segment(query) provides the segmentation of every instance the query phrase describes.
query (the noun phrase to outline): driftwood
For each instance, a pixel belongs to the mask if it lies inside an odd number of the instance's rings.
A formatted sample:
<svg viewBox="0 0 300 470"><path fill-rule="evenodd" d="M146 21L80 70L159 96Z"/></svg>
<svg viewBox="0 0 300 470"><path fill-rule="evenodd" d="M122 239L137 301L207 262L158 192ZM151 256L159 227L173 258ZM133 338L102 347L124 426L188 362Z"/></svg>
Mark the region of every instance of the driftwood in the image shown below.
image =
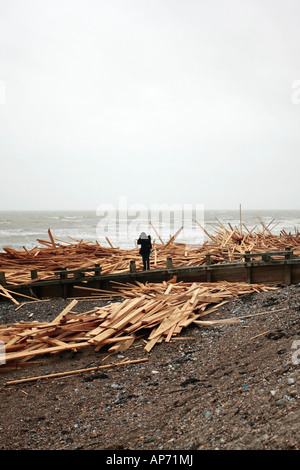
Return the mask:
<svg viewBox="0 0 300 470"><path fill-rule="evenodd" d="M83 313L76 313L77 300L72 300L66 308L51 322L30 321L0 326L0 340L5 343L5 364L0 365L0 371L21 367L34 358L48 354L54 354L69 350L76 351L83 348L91 347L98 351L105 348L110 353L114 353L127 350L138 338L144 337L146 342L144 349L148 354L156 344L163 341L168 342L180 334L183 329L198 321L202 317L208 315L225 303L242 295L275 289L261 285L223 282L215 283L188 283L170 281L156 284L118 284L117 289L122 301L113 302L101 307L95 307L91 310ZM225 319L220 323L231 324L236 319ZM208 326L207 321L203 326Z"/></svg>
<svg viewBox="0 0 300 470"><path fill-rule="evenodd" d="M0 296L4 297L10 300L16 304L17 305L19 305L19 302L11 295L10 291L9 291L6 289L0 284Z"/></svg>
<svg viewBox="0 0 300 470"><path fill-rule="evenodd" d="M114 283L114 294L124 299L120 302L113 302L103 307L96 307L91 311L76 314L77 299L73 299L67 307L50 323L32 321L0 326L0 339L5 345L5 364L0 365L2 371L31 364L33 358L69 350L77 351L81 348L91 347L98 351L106 348L109 353L125 351L140 337L145 338L145 352L149 353L158 342L175 340L183 329L194 323L200 327L216 324L201 319L228 301L241 295L273 289L262 285L223 282L215 283L191 283L177 282L175 277L173 280L156 284L146 283L124 284ZM96 242L77 240L66 241L54 237L49 229L49 241L38 240L39 245L32 249L16 250L7 247L0 255L0 274L4 273L6 284L0 287L0 295L21 306L15 298L18 294L10 294L9 286L57 277L54 272L63 268L70 270L93 268L96 264L101 266L101 274L128 272L130 261L135 260L137 269L142 269L142 262L137 248L126 250L116 247L107 239L109 247L104 247ZM171 256L174 266L189 266L205 264L209 254L212 263L221 263L239 261L245 252L257 253L292 248L294 255L300 255L300 236L298 231L294 236L283 231L279 236L273 235L271 227L259 219L261 228L254 227L250 231L242 222L239 227L226 226L219 221L214 233L210 233L197 222L199 229L204 231L208 239L201 245L188 245L175 242L181 228L165 244L156 231L160 243L153 242L153 252L152 267L165 268L167 258ZM107 298L108 292L97 289L89 290L98 300ZM231 324L235 319L223 319L222 324Z"/></svg>
<svg viewBox="0 0 300 470"><path fill-rule="evenodd" d="M109 369L114 367L121 366L138 363L147 361L149 358L140 358L142 359L122 361L120 362L103 365L87 368L68 371L40 376L32 377L24 379L19 379L6 382L6 385L11 385L25 383L45 379L63 377L74 375L87 372L95 371L105 369Z"/></svg>
<svg viewBox="0 0 300 470"><path fill-rule="evenodd" d="M98 242L69 239L73 241L62 240L53 236L49 228L48 232L49 240L37 240L39 245L30 250L25 247L22 251L6 247L0 255L0 273L4 273L6 283L6 287L41 280L59 278L54 272L65 268L69 270L84 269L91 269L97 264L101 266L101 274L128 272L131 261L135 261L137 271L142 269L142 261L137 248L125 249L114 247L107 237L108 247L101 246ZM159 236L159 243L153 240L153 257L151 261L151 268L165 268L167 258L172 258L174 266L198 266L206 263L206 256L210 255L212 264L239 261L246 250L255 253L283 250L289 247L293 250L294 255L300 255L300 235L298 231L293 235L282 230L280 236L272 234L271 227L259 219L262 229L255 227L250 230L243 223L239 229L228 224L228 228L219 221L211 234L195 220L196 227L206 235L207 239L203 244L194 244L188 245L176 242L176 238L182 229L182 226L165 244Z"/></svg>

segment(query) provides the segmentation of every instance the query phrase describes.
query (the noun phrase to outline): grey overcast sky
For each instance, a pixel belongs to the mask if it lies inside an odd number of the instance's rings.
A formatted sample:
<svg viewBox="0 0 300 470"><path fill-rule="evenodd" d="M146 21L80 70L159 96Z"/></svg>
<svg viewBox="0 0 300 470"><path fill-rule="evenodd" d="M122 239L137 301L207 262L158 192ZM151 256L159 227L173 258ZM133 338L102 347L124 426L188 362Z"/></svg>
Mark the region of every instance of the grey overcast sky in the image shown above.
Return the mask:
<svg viewBox="0 0 300 470"><path fill-rule="evenodd" d="M236 209L241 202L243 209L299 209L300 191L300 53L300 0L0 0L0 210L25 209L95 209L104 202L117 205L120 196L126 197L129 204L204 204L204 209Z"/></svg>

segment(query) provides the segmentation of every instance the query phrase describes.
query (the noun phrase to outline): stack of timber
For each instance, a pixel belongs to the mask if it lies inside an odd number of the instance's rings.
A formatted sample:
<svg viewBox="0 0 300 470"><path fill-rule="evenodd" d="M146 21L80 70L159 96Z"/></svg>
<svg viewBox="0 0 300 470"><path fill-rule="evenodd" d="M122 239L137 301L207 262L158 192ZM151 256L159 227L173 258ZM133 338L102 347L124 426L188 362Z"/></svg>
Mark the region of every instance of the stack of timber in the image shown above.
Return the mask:
<svg viewBox="0 0 300 470"><path fill-rule="evenodd" d="M241 224L241 228L235 227L233 228L230 223L226 226L217 219L217 226L213 230L213 234L208 233L200 224L196 222L205 233L208 239L207 243L204 244L209 254L215 256L215 262L232 262L239 261L240 255L248 251L252 253L259 253L275 251L282 251L289 248L293 251L295 256L300 256L300 232L295 228L295 234L281 230L279 236L271 232L277 226L271 227L273 220L267 225L258 217L260 224L262 228L255 226L250 231L245 224Z"/></svg>
<svg viewBox="0 0 300 470"><path fill-rule="evenodd" d="M222 282L218 283L185 283L172 281L155 284L119 284L118 293L124 300L109 303L101 307L95 307L91 310L83 313L76 313L76 307L78 300L74 299L51 322L25 321L0 326L0 340L5 343L5 364L0 365L0 371L5 371L26 366L33 363L36 358L44 355L60 353L68 350L77 351L83 348L91 347L98 351L104 348L111 354L126 350L138 339L144 341L144 351L149 353L157 343L177 339L182 330L193 323L197 324L198 319L211 313L225 303L241 295L275 289L261 285ZM222 324L231 323L239 320L231 318L221 320ZM201 321L198 325L207 324Z"/></svg>
<svg viewBox="0 0 300 470"><path fill-rule="evenodd" d="M37 240L39 245L30 250L25 247L21 251L10 248L4 248L4 252L0 253L0 284L5 284L1 280L1 275L5 280L6 285L10 286L31 283L39 280L54 279L59 278L54 272L65 268L73 270L93 268L97 264L101 266L101 274L121 273L128 272L131 261L135 261L137 270L142 270L142 262L138 246L132 249L122 249L118 247L114 247L108 239L109 247L104 247L97 242L79 240L75 241L69 237L71 241L62 240L54 237L49 229L49 241L43 240ZM163 242L160 237L153 241L153 256L151 260L151 269L165 269L167 258L172 258L174 267L187 266L198 266L206 264L206 256L210 255L213 264L241 261L241 255L248 251L255 253L282 250L290 247L296 257L300 255L300 234L296 229L294 235L281 231L280 235L273 235L269 224L267 225L260 221L262 228L256 227L250 230L244 225L240 228L224 225L219 221L211 234L196 221L195 222L206 238L205 243L188 245L175 241L182 227L167 242ZM31 274L34 270L36 274L33 279Z"/></svg>

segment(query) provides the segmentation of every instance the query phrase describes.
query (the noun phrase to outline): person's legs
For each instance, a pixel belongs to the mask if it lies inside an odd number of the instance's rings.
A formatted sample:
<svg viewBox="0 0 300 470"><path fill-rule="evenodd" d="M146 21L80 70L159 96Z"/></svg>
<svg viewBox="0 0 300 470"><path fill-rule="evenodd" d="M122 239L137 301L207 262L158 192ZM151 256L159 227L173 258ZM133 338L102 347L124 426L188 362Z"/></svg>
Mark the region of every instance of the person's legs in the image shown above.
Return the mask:
<svg viewBox="0 0 300 470"><path fill-rule="evenodd" d="M147 270L148 269L149 271L150 267L149 255L145 254L143 254L143 270Z"/></svg>
<svg viewBox="0 0 300 470"><path fill-rule="evenodd" d="M147 257L144 253L142 256L143 262L143 270L146 270Z"/></svg>

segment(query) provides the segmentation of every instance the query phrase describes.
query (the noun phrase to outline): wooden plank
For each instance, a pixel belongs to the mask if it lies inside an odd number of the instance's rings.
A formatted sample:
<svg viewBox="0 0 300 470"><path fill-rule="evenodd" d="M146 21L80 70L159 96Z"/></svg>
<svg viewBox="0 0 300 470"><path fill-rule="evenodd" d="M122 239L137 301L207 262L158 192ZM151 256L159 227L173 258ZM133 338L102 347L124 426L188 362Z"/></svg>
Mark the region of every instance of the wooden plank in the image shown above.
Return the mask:
<svg viewBox="0 0 300 470"><path fill-rule="evenodd" d="M106 329L96 336L88 340L88 343L93 345L97 345L101 344L106 340L116 333L116 329L114 328L106 328Z"/></svg>
<svg viewBox="0 0 300 470"><path fill-rule="evenodd" d="M0 283L0 295L3 296L7 298L17 305L19 305L19 302L15 299L12 296L8 291L6 288L4 288Z"/></svg>
<svg viewBox="0 0 300 470"><path fill-rule="evenodd" d="M160 339L160 335L156 335L155 337L148 341L144 349L145 351L149 353L154 346Z"/></svg>
<svg viewBox="0 0 300 470"><path fill-rule="evenodd" d="M34 356L38 355L42 355L72 349L77 349L89 346L89 342L83 342L81 343L73 343L66 346L57 346L46 348L42 348L34 350L34 355ZM25 358L28 356L32 356L33 352L31 351L25 351L27 350L16 353L7 353L6 356L6 362Z"/></svg>
<svg viewBox="0 0 300 470"><path fill-rule="evenodd" d="M75 298L57 317L52 321L52 324L59 324L64 318L72 309L78 302Z"/></svg>
<svg viewBox="0 0 300 470"><path fill-rule="evenodd" d="M181 333L182 329L195 322L196 326L199 318L209 314L231 299L247 293L269 289L264 286L250 285L243 283L231 283L227 282L211 283L187 282L173 282L151 283L142 283L118 286L127 298L121 302L111 303L102 307L97 307L80 314L72 313L72 309L78 302L74 299L52 322L44 323L29 321L0 327L0 338L7 344L9 349L6 359L11 363L18 361L25 362L36 355L51 354L61 351L91 346L95 346L95 352L107 344L110 353L114 353L122 349L126 350L135 340L137 331L148 338L145 347L145 352L150 352L154 346L162 341L168 342ZM216 324L216 321L201 323L201 319L197 326L208 326ZM219 320L219 324L228 324L237 320L225 319Z"/></svg>
<svg viewBox="0 0 300 470"><path fill-rule="evenodd" d="M144 362L148 361L148 358L143 358L141 359L131 360L120 362L99 366L96 366L88 368L80 369L58 373L22 379L9 381L6 382L6 385L11 385L25 383L43 379L55 378L78 374L93 371L111 368L113 367L122 366Z"/></svg>
<svg viewBox="0 0 300 470"><path fill-rule="evenodd" d="M240 323L242 321L238 318L229 318L227 319L214 320L208 321L195 320L192 322L200 326L205 326L224 325Z"/></svg>
<svg viewBox="0 0 300 470"><path fill-rule="evenodd" d="M130 347L133 343L135 339L135 336L133 335L132 334L131 338L123 342L123 341L112 346L108 349L108 352L113 353L119 352L123 352L130 348Z"/></svg>
<svg viewBox="0 0 300 470"><path fill-rule="evenodd" d="M178 322L182 314L181 310L177 308L172 314L164 319L156 330L149 335L149 341L157 336L160 336L163 332L167 330L171 327Z"/></svg>

